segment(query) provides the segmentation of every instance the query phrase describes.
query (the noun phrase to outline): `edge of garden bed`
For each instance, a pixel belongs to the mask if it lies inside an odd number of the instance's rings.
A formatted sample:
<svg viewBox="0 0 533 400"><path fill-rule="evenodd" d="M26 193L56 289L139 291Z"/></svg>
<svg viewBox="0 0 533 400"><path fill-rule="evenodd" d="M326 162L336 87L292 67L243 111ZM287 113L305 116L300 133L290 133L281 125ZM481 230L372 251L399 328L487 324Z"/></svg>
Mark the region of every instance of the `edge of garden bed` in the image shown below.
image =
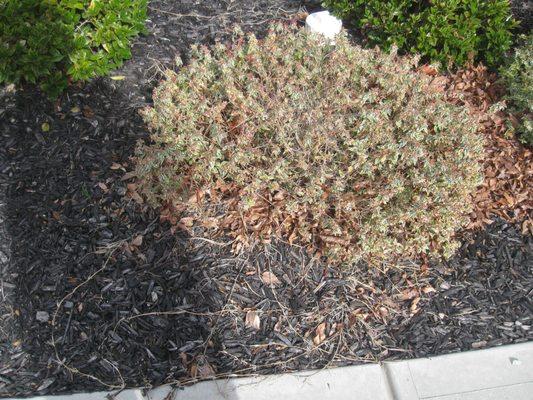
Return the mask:
<svg viewBox="0 0 533 400"><path fill-rule="evenodd" d="M255 376L206 381L183 388L177 388L167 385L152 390L134 389L118 392L100 392L55 396L37 396L31 400L170 400L185 399L236 400L241 399L270 400L280 398L295 398L308 400L341 399L376 400L466 400L499 399L528 400L533 392L533 341L481 350L458 353L434 357L337 368L267 376Z"/></svg>

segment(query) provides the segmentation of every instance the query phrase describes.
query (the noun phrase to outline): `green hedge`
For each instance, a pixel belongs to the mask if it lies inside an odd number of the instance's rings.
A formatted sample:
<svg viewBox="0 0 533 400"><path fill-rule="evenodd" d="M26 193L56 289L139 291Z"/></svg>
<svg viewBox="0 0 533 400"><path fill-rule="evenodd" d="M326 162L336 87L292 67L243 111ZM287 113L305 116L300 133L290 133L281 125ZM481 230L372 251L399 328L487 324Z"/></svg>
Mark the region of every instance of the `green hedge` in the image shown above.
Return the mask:
<svg viewBox="0 0 533 400"><path fill-rule="evenodd" d="M107 74L110 70L121 65L124 60L131 57L130 46L131 39L144 30L144 23L146 18L147 0L0 0L0 83L10 83L29 82L39 84L50 96L56 96L66 87L68 80L77 81Z"/></svg>
<svg viewBox="0 0 533 400"><path fill-rule="evenodd" d="M533 146L533 34L520 37L520 45L516 48L514 53L509 62L499 69L508 90L508 94L507 98L510 106L511 111L516 112L520 119L520 124L516 129L522 142Z"/></svg>
<svg viewBox="0 0 533 400"><path fill-rule="evenodd" d="M498 65L502 60L505 52L510 48L512 41L512 29L518 24L512 19L509 0L336 0L324 0L323 5L342 18L351 20L356 27L362 30L372 43L387 49L394 45L407 52L420 53L429 60L439 62L445 65L463 65L470 60L484 62L490 66Z"/></svg>

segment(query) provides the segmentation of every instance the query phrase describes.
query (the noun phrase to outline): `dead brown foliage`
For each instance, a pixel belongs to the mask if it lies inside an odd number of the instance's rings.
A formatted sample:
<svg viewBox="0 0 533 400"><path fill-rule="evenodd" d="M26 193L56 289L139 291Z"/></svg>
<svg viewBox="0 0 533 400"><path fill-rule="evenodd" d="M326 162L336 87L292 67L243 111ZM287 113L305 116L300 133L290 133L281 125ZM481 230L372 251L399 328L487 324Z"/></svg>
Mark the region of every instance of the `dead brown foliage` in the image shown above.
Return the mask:
<svg viewBox="0 0 533 400"><path fill-rule="evenodd" d="M476 115L481 123L481 134L486 135L486 156L484 162L484 170L485 180L473 197L475 207L471 215L471 222L468 226L469 229L476 229L492 222L495 216L500 217L510 222L522 222L522 233L533 232L533 151L523 145L514 137L508 137L508 125L517 123L513 115L505 111L491 111L491 107L503 99L504 89L498 82L497 75L488 71L482 64L463 69L452 75L444 76L438 75L433 68L426 66L420 69L424 73L433 77L433 85L446 93L448 100L455 104L467 106L472 114Z"/></svg>

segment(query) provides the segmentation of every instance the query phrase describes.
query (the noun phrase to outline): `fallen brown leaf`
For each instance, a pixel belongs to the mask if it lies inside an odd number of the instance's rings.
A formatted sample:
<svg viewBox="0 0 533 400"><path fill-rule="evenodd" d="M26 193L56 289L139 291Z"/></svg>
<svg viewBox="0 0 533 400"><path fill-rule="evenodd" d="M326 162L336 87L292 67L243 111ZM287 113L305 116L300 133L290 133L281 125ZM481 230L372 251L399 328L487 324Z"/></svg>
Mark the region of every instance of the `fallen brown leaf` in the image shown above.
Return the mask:
<svg viewBox="0 0 533 400"><path fill-rule="evenodd" d="M418 292L416 288L412 288L402 291L402 292L399 296L400 299L405 301L406 300L410 300L418 296Z"/></svg>
<svg viewBox="0 0 533 400"><path fill-rule="evenodd" d="M315 336L313 339L313 343L317 346L325 340L327 336L326 335L326 323L324 322L320 324L319 324L315 330Z"/></svg>
<svg viewBox="0 0 533 400"><path fill-rule="evenodd" d="M419 310L418 308L418 304L420 301L420 297L416 297L412 302L410 308L410 310L412 314L416 314Z"/></svg>
<svg viewBox="0 0 533 400"><path fill-rule="evenodd" d="M128 180L137 176L135 171L131 171L126 173L121 177L121 180L124 181Z"/></svg>
<svg viewBox="0 0 533 400"><path fill-rule="evenodd" d="M215 370L210 364L205 356L199 354L195 359L190 368L190 373L191 377L196 378L198 377L203 378L207 378L215 376Z"/></svg>
<svg viewBox="0 0 533 400"><path fill-rule="evenodd" d="M249 311L246 313L245 322L245 326L257 330L261 329L260 328L260 319L258 313L255 311Z"/></svg>
<svg viewBox="0 0 533 400"><path fill-rule="evenodd" d="M132 240L131 244L134 246L138 247L142 245L143 241L143 237L142 235L138 235Z"/></svg>
<svg viewBox="0 0 533 400"><path fill-rule="evenodd" d="M123 166L120 164L115 162L111 165L110 169L113 170L123 169Z"/></svg>
<svg viewBox="0 0 533 400"><path fill-rule="evenodd" d="M280 280L279 280L275 274L269 271L264 271L261 276L262 280L265 284L270 285L276 286L281 284Z"/></svg>
<svg viewBox="0 0 533 400"><path fill-rule="evenodd" d="M183 226L181 227L186 227L188 228L193 226L194 224L194 218L192 217L185 217L180 219L178 225Z"/></svg>
<svg viewBox="0 0 533 400"><path fill-rule="evenodd" d="M426 286L422 288L422 292L425 294L433 293L436 292L435 288L431 287L433 286L427 285L429 286Z"/></svg>
<svg viewBox="0 0 533 400"><path fill-rule="evenodd" d="M133 199L133 200L139 204L143 204L144 202L143 198L136 192L134 191L130 192L128 192L128 196Z"/></svg>
<svg viewBox="0 0 533 400"><path fill-rule="evenodd" d="M89 106L85 105L84 107L83 105L83 112L82 110L83 115L87 118L91 118L95 116L94 112Z"/></svg>
<svg viewBox="0 0 533 400"><path fill-rule="evenodd" d="M213 228L215 229L219 227L219 220L216 218L206 218L202 223L203 226L207 228Z"/></svg>

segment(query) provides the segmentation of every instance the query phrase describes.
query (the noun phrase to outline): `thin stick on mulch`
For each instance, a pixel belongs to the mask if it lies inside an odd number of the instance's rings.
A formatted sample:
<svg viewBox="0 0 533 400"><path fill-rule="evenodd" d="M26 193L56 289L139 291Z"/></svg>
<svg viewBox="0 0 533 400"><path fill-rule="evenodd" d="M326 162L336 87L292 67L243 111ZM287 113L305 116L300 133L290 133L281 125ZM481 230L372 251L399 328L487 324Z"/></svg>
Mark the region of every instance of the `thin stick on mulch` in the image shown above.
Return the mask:
<svg viewBox="0 0 533 400"><path fill-rule="evenodd" d="M54 329L51 330L51 339L56 362L61 366L70 372L74 375L78 375L95 381L108 389L122 389L125 387L125 383L120 373L120 370L111 364L114 367L118 374L121 382L119 385L106 383L99 378L91 374L85 373L77 369L72 367L64 362L64 358L60 356ZM78 285L60 300L53 315L51 325L55 328L58 315L65 301L71 298L79 289L87 284L95 278L100 273L105 270L114 253L118 250L120 246L114 246L109 253L102 267L93 273L85 280ZM72 317L72 311L70 315Z"/></svg>

